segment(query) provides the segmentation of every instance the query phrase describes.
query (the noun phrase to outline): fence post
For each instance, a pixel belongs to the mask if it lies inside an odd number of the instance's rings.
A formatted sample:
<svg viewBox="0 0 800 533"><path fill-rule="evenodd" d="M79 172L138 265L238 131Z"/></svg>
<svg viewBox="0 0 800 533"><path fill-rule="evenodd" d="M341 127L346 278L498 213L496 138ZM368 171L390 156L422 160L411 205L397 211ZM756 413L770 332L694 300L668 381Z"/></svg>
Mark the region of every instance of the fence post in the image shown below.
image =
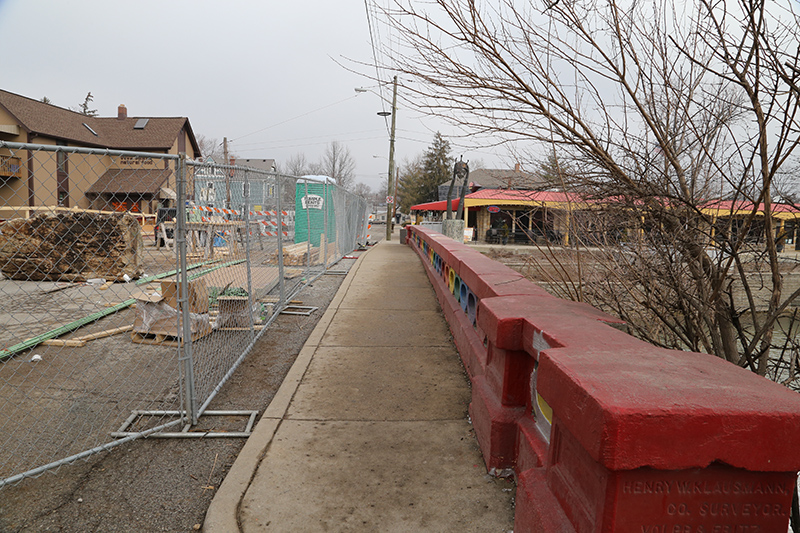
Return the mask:
<svg viewBox="0 0 800 533"><path fill-rule="evenodd" d="M279 306L284 307L286 297L285 292L284 269L283 246L283 220L282 209L283 179L276 174L274 177L275 181L276 203L277 227L278 278L279 282Z"/></svg>
<svg viewBox="0 0 800 533"><path fill-rule="evenodd" d="M184 382L184 409L192 425L196 425L198 421L192 351L192 340L188 282L186 236L186 197L186 153L180 153L177 165L176 185L177 217L175 232L175 248L178 255L178 282L179 286L178 299L181 312L180 318L182 329L182 340L179 344L179 360L183 374Z"/></svg>
<svg viewBox="0 0 800 533"><path fill-rule="evenodd" d="M309 194L308 181L306 178L305 183L305 196L306 202L304 210L306 214L307 225L306 230L307 249L306 274L310 273L311 267L311 250L312 246L311 239L311 225L309 203ZM301 203L302 206L302 200Z"/></svg>
<svg viewBox="0 0 800 533"><path fill-rule="evenodd" d="M322 261L323 270L327 270L327 252L330 236L328 230L328 211L330 208L330 204L329 199L331 194L329 190L329 183L326 178L323 188L323 204L324 208L323 217L323 228L322 235L324 235L324 241L320 238L320 254Z"/></svg>
<svg viewBox="0 0 800 533"><path fill-rule="evenodd" d="M254 301L252 287L252 270L250 249L251 245L250 232L250 211L251 207L250 194L251 185L249 179L249 172L245 169L243 178L244 224L244 230L247 282L248 304L248 310L250 331L254 333L254 321L252 312Z"/></svg>
<svg viewBox="0 0 800 533"><path fill-rule="evenodd" d="M363 214L361 214L361 222L362 220L361 228L359 236L358 241L363 241L366 245L369 228L369 214L366 210L366 199L361 198L359 203L360 205L359 212Z"/></svg>

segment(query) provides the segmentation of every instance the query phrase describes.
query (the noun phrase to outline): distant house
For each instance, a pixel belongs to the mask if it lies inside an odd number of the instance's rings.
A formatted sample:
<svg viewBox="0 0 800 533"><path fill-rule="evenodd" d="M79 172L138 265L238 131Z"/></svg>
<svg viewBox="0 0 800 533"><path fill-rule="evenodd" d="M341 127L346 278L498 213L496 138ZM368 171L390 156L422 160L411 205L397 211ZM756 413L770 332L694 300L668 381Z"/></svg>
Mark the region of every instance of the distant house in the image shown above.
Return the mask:
<svg viewBox="0 0 800 533"><path fill-rule="evenodd" d="M538 175L521 170L521 166L518 162L513 169L477 169L470 171L468 188L466 194L482 189L525 190L541 190L547 188L550 184ZM438 200L446 200L450 184L449 182L438 186ZM462 183L455 183L450 198L460 198Z"/></svg>
<svg viewBox="0 0 800 533"><path fill-rule="evenodd" d="M234 165L262 170L268 172L276 172L276 161L273 159L258 159L236 158L231 161Z"/></svg>
<svg viewBox="0 0 800 533"><path fill-rule="evenodd" d="M252 178L248 179L249 187L249 201L252 210L259 211L270 207L274 208L276 199L276 188L274 178L265 178L265 174L261 173L256 180ZM238 166L255 169L273 174L276 170L276 163L274 159L256 159L236 158L233 162ZM244 187L243 183L237 183L232 187L231 196L232 205L244 205Z"/></svg>
<svg viewBox="0 0 800 533"><path fill-rule="evenodd" d="M54 153L30 150L12 153L9 149L0 147L0 206L56 206L153 213L160 203L169 203L175 196L174 164L154 158L80 154L67 151ZM0 90L0 141L78 148L95 148L165 154L185 153L190 158L199 158L200 150L188 119L184 117L130 117L124 104L120 105L116 117L93 117L6 91Z"/></svg>
<svg viewBox="0 0 800 533"><path fill-rule="evenodd" d="M253 169L260 171L251 175L243 171L234 172L229 170L225 170L213 165L214 161L210 158L206 158L203 165L196 167L194 172L195 202L199 205L226 208L230 192L230 208L237 210L242 210L245 203L245 179L249 187L249 202L250 210L259 211L270 206L274 208L276 189L274 176L267 175L276 172L276 163L274 159L257 159L231 158L229 164L240 168Z"/></svg>
<svg viewBox="0 0 800 533"><path fill-rule="evenodd" d="M470 172L469 179L472 185L472 191L480 189L532 190L541 190L550 186L548 182L539 175L521 170L520 164L518 162L513 169L476 169Z"/></svg>

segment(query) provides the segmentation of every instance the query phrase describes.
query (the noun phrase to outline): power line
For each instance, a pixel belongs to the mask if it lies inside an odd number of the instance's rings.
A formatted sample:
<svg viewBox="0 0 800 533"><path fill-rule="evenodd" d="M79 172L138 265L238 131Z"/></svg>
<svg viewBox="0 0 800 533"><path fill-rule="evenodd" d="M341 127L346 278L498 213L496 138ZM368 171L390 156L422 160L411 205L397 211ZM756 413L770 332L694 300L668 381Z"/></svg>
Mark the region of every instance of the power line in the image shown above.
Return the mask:
<svg viewBox="0 0 800 533"><path fill-rule="evenodd" d="M263 128L258 130L238 137L234 139L230 139L230 142L236 141L244 138L287 123L334 106L342 103L356 97L356 95L354 95L313 110L307 112Z"/></svg>
<svg viewBox="0 0 800 533"><path fill-rule="evenodd" d="M376 44L375 34L377 31L377 27L373 27L373 20L374 14L371 14L370 9L370 0L364 0L366 14L369 32L373 61L376 72L376 78L380 83L380 75L378 59L378 50ZM383 92L381 84L379 84L379 90L382 103L381 107L384 111L383 100Z"/></svg>
<svg viewBox="0 0 800 533"><path fill-rule="evenodd" d="M293 148L299 148L313 146L325 145L329 143L329 141L317 141L319 142L304 143L281 145L271 145L270 143L266 143L259 147L255 146L244 150L236 150L241 153L259 151L266 149L275 150ZM364 137L366 138L348 139L348 141L361 141L377 139L379 137Z"/></svg>
<svg viewBox="0 0 800 533"><path fill-rule="evenodd" d="M376 34L378 31L377 17L375 13L376 7L374 1L368 0L364 0L366 14L369 31L371 48L378 86L379 96L381 103L381 110L385 113L385 106L387 99L384 95L383 90L384 83L381 82L381 78L378 57L380 48L376 44ZM385 126L389 134L389 124L388 117L384 116ZM371 4L373 8L371 12L370 8Z"/></svg>
<svg viewBox="0 0 800 533"><path fill-rule="evenodd" d="M286 138L282 138L277 141L261 141L246 143L238 143L236 148L253 147L261 147L269 145L275 142L287 142L312 140L321 139L326 139L326 142L331 139L332 135L326 134L318 135L304 137ZM382 129L374 129L370 130L366 130L351 132L346 132L338 133L334 136L338 138L343 138L350 135L358 135L382 132ZM379 138L377 137L369 137L372 138Z"/></svg>

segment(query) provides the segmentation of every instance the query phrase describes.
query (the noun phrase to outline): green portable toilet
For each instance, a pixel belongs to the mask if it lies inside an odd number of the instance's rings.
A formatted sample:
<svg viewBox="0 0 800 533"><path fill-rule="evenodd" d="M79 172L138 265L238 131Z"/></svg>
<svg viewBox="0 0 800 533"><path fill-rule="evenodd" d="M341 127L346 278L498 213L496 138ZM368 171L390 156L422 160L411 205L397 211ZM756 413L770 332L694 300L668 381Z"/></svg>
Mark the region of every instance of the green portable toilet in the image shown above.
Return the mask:
<svg viewBox="0 0 800 533"><path fill-rule="evenodd" d="M333 186L323 183L298 181L296 185L295 206L295 243L310 241L312 246L319 248L322 234L326 232L326 239L329 244L336 241L336 223L333 198ZM326 214L327 212L327 231L325 231Z"/></svg>

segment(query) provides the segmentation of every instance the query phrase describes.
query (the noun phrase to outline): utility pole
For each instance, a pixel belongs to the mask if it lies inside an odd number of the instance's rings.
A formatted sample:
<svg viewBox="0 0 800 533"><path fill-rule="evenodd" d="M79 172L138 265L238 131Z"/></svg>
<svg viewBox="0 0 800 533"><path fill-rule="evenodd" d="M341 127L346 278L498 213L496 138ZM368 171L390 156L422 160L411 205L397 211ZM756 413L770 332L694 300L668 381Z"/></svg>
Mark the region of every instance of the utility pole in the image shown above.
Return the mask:
<svg viewBox="0 0 800 533"><path fill-rule="evenodd" d="M388 184L387 199L392 196L393 204L396 200L393 195L394 163L394 151L395 139L396 117L397 109L396 105L397 93L397 76L393 77L393 92L391 116L392 116L390 136L389 164L388 173ZM391 241L392 229L394 219L393 214L393 206L387 202L386 241Z"/></svg>
<svg viewBox="0 0 800 533"><path fill-rule="evenodd" d="M230 210L231 206L231 186L230 182L231 172L230 170L225 170L226 196L226 203L225 208ZM223 137L224 166L229 164L228 149L228 144L227 137Z"/></svg>

